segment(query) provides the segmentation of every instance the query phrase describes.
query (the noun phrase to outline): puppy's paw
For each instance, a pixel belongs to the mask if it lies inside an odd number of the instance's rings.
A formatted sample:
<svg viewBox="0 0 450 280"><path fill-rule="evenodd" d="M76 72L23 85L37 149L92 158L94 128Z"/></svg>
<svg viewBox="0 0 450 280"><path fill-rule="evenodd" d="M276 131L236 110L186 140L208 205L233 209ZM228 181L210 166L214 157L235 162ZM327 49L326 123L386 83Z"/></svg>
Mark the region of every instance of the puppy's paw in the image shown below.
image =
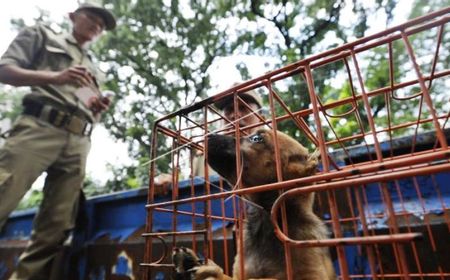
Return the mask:
<svg viewBox="0 0 450 280"><path fill-rule="evenodd" d="M210 260L209 260L207 265L203 265L196 267L192 269L193 273L193 279L196 280L218 280L227 279L224 276L222 268L220 267Z"/></svg>
<svg viewBox="0 0 450 280"><path fill-rule="evenodd" d="M317 148L314 152L309 154L305 165L305 173L310 175L315 173L319 164L320 152Z"/></svg>
<svg viewBox="0 0 450 280"><path fill-rule="evenodd" d="M174 271L176 279L191 279L193 274L192 269L198 266L202 265L201 261L194 251L189 248L181 247L179 248L175 247L172 252L172 261L174 265Z"/></svg>
<svg viewBox="0 0 450 280"><path fill-rule="evenodd" d="M174 273L174 279L179 280L221 280L232 279L224 275L222 268L216 264L212 260L208 260L208 264L204 264L192 249L183 247L173 249L172 258L175 270Z"/></svg>
<svg viewBox="0 0 450 280"><path fill-rule="evenodd" d="M316 164L317 165L319 161L320 155L320 150L316 149L312 154L311 152L308 158L308 162L309 161Z"/></svg>

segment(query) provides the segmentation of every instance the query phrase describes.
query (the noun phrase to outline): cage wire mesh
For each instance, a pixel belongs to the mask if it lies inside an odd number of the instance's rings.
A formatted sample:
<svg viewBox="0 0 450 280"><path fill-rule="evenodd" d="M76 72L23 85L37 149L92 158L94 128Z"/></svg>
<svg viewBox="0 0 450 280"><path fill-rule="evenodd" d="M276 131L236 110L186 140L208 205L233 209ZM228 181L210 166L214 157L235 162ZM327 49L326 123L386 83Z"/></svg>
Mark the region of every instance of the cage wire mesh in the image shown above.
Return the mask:
<svg viewBox="0 0 450 280"><path fill-rule="evenodd" d="M143 264L143 279L157 279L174 270L170 254L174 246L190 247L203 258L214 260L228 275L232 275L233 258L236 253L236 240L245 220L246 194L274 189L281 190L280 203L273 205L272 215L278 217L284 200L315 191L315 212L325 223L329 231L329 238L322 240L293 240L283 232L282 225L275 224L277 235L288 248L301 248L311 246L326 246L330 250L337 275L341 279L450 279L450 222L449 215L450 195L449 126L450 104L449 55L450 45L449 19L450 7L381 32L310 57L238 85L189 107L184 108L158 120L153 130L147 224L144 236L146 240L145 259ZM207 149L208 135L215 133L246 137L255 126L283 131L298 140L311 151L320 150L321 164L318 172L312 176L244 189L229 185L208 167ZM225 98L232 98L235 105L250 106L239 94L253 89L261 98L268 112L252 111L261 120L256 125L243 127L226 119L224 114L213 105ZM153 178L158 175L157 162L169 163L172 171L172 186L163 192L155 188ZM195 176L196 164L204 169L205 177ZM293 183L301 183L305 186L292 189ZM204 155L199 165L194 158Z"/></svg>

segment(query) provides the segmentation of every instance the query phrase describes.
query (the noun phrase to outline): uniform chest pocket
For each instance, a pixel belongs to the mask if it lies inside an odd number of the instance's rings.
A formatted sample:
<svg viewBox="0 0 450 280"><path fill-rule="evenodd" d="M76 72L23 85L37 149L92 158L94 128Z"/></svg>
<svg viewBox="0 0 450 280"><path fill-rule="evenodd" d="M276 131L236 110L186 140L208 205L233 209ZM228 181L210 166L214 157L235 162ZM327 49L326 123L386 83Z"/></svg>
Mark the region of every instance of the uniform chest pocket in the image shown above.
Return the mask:
<svg viewBox="0 0 450 280"><path fill-rule="evenodd" d="M47 44L45 45L43 54L40 60L41 69L45 69L55 71L59 71L67 68L71 66L73 60L66 50L60 47Z"/></svg>

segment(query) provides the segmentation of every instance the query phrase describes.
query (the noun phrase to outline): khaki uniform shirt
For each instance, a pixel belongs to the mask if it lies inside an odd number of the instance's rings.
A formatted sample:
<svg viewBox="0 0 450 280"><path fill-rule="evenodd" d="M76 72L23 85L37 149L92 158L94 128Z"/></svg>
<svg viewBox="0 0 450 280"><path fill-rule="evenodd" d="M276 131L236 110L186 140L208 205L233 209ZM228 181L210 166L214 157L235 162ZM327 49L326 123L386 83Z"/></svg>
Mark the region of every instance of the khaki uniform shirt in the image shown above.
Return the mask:
<svg viewBox="0 0 450 280"><path fill-rule="evenodd" d="M33 70L62 71L72 66L80 65L86 67L90 73L94 75L99 82L104 81L104 75L94 65L86 50L78 46L74 37L69 33L57 34L46 26L41 25L37 25L33 27L28 27L22 30L13 41L0 59L0 66L5 64L16 65L22 68ZM58 108L95 122L95 117L90 109L73 94L79 88L74 85L49 85L31 87L31 93L24 97L52 105Z"/></svg>

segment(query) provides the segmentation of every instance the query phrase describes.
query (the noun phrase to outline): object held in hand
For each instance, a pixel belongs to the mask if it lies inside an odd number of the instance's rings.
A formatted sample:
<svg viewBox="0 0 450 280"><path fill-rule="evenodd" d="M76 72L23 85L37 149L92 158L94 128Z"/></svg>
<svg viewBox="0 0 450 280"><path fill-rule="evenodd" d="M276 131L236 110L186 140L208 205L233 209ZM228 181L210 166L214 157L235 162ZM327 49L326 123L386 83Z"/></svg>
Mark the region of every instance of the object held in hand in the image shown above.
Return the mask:
<svg viewBox="0 0 450 280"><path fill-rule="evenodd" d="M111 101L115 95L115 92L110 90L104 90L106 91L102 91L101 94L102 98L106 98L110 100Z"/></svg>
<svg viewBox="0 0 450 280"><path fill-rule="evenodd" d="M89 87L85 86L87 87L82 87L75 91L75 96L81 101L89 108L90 108L92 101L93 98L100 98L99 93L99 92L90 87Z"/></svg>

